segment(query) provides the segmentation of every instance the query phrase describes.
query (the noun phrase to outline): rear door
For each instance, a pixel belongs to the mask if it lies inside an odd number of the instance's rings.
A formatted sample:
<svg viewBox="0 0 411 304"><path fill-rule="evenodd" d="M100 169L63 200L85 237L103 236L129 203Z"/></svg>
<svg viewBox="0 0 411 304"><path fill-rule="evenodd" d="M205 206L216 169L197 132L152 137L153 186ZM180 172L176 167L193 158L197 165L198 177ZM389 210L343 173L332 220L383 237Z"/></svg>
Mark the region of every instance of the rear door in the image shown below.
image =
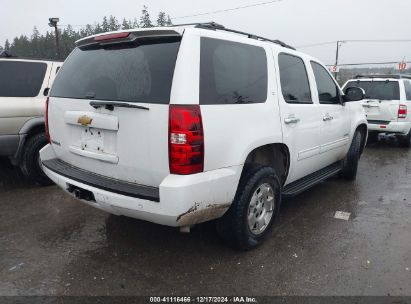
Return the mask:
<svg viewBox="0 0 411 304"><path fill-rule="evenodd" d="M43 116L45 99L43 92L48 84L48 80L51 68L51 63L40 61L36 61L8 59L0 60L0 135L9 134L17 134L26 121L37 116Z"/></svg>
<svg viewBox="0 0 411 304"><path fill-rule="evenodd" d="M311 86L307 72L307 62L297 55L290 53L282 52L278 54L279 80L280 78L279 98L281 117L283 128L283 141L290 147L291 165L287 184L294 181L320 169L318 163L320 147L320 113L318 108L318 104L313 101L311 90Z"/></svg>
<svg viewBox="0 0 411 304"><path fill-rule="evenodd" d="M359 80L355 81L351 81L347 83L346 87L362 87L365 91L365 97L363 104L367 117L368 123L383 124L392 121L397 121L399 102L400 104L400 93L399 82L396 80Z"/></svg>
<svg viewBox="0 0 411 304"><path fill-rule="evenodd" d="M50 93L49 108L49 126L52 145L59 159L72 165L100 175L133 183L157 187L169 173L168 160L168 120L170 97L175 66L180 45L181 37L172 35L168 37L151 36L129 42L111 40L107 43L98 43L76 48L66 61L58 73Z"/></svg>

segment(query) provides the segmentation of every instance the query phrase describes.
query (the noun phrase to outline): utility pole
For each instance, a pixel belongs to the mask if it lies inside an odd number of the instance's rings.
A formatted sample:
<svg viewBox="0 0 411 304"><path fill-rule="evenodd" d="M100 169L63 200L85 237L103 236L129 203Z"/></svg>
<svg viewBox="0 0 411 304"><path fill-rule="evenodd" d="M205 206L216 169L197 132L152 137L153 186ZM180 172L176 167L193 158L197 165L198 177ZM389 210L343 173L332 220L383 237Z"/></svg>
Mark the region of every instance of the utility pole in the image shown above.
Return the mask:
<svg viewBox="0 0 411 304"><path fill-rule="evenodd" d="M47 24L51 27L54 27L55 31L56 47L57 60L61 58L60 55L60 53L59 38L57 24L59 22L59 18L49 18L49 24Z"/></svg>
<svg viewBox="0 0 411 304"><path fill-rule="evenodd" d="M335 70L334 75L337 81L338 81L338 70L337 72L338 68L339 54L339 49L342 43L344 43L347 41L337 41L336 52L336 57L335 64L336 72Z"/></svg>

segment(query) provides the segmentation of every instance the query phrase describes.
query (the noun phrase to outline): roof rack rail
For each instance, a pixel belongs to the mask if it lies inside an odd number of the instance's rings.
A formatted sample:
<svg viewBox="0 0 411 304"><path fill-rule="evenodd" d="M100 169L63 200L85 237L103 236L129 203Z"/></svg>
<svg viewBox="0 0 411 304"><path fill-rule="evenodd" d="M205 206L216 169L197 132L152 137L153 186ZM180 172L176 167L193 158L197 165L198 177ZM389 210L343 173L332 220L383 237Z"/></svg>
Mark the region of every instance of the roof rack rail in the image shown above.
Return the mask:
<svg viewBox="0 0 411 304"><path fill-rule="evenodd" d="M377 78L384 78L401 79L411 79L411 75L407 74L374 74L372 75L357 75L356 74L355 79L366 78L372 78L370 79Z"/></svg>
<svg viewBox="0 0 411 304"><path fill-rule="evenodd" d="M227 28L224 26L215 22L209 22L205 23L194 23L180 24L172 25L172 27L183 26L193 26L196 28L206 29L211 30L220 30L238 34L247 36L249 38L258 40L271 42L279 45L283 47L295 50L295 48L279 40L274 40L260 36L249 33L231 29Z"/></svg>

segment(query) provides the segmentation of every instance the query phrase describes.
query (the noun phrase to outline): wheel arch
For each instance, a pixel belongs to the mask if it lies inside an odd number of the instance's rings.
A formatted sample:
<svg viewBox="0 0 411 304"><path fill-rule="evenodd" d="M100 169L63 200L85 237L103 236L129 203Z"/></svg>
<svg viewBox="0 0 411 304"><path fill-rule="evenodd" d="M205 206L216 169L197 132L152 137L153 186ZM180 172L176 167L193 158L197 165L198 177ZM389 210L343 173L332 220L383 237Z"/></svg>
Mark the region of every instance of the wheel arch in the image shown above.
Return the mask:
<svg viewBox="0 0 411 304"><path fill-rule="evenodd" d="M269 143L253 148L248 154L245 161L245 165L257 164L271 167L275 170L278 175L280 179L281 185L284 185L288 175L290 166L290 153L288 148L285 144L281 143Z"/></svg>

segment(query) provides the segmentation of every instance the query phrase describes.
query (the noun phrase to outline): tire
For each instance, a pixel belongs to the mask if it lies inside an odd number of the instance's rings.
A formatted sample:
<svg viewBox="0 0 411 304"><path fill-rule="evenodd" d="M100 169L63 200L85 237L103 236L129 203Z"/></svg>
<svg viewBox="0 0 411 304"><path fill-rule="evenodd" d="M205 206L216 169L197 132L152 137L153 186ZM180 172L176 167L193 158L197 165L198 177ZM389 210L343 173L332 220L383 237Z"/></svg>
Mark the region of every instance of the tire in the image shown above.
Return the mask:
<svg viewBox="0 0 411 304"><path fill-rule="evenodd" d="M344 160L343 159L342 170L342 175L344 179L352 181L356 179L357 172L360 155L362 136L362 134L358 131L356 131L353 138L350 148Z"/></svg>
<svg viewBox="0 0 411 304"><path fill-rule="evenodd" d="M244 172L240 181L234 201L230 208L222 218L217 221L217 231L221 237L241 249L248 250L256 247L262 244L265 239L270 233L281 204L281 186L276 172L270 167L257 165L255 166L248 166L244 168ZM251 204L254 204L253 208Z"/></svg>
<svg viewBox="0 0 411 304"><path fill-rule="evenodd" d="M40 133L34 135L28 139L25 145L21 160L20 167L22 172L32 183L43 186L50 185L53 183L45 174L42 170L40 165L39 152L47 143L47 138L44 133Z"/></svg>
<svg viewBox="0 0 411 304"><path fill-rule="evenodd" d="M397 136L397 140L398 140L400 146L406 148L410 148L411 146L411 129L408 134L404 136Z"/></svg>

